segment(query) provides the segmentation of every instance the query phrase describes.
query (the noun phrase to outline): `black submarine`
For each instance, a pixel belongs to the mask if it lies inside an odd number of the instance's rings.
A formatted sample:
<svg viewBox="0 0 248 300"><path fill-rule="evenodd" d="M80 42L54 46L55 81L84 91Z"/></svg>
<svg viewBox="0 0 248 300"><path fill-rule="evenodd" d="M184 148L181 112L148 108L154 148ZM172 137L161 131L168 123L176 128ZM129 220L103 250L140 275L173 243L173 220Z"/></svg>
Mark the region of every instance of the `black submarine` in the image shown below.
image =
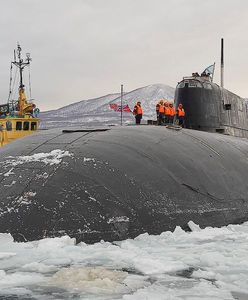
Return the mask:
<svg viewBox="0 0 248 300"><path fill-rule="evenodd" d="M142 233L157 234L169 230L174 230L177 225L187 230L190 219L202 227L211 226L221 226L240 223L248 220L248 139L232 136L232 132L245 137L248 118L244 119L244 127L238 122L239 132L230 129L229 135L223 134L228 128L222 121L222 111L208 108L205 101L218 107L223 104L217 96L208 98L200 86L198 90L185 86L177 86L176 101L182 102L189 111L185 128L177 130L163 126L130 126L91 128L80 128L73 130L65 130L55 129L39 131L30 136L26 136L0 148L0 232L8 232L18 241L27 241L50 237L58 237L66 234L76 238L77 242L95 243L101 240L110 241L133 238ZM190 102L199 101L197 118L190 109ZM220 91L229 96L229 93L209 82L212 88L209 92ZM215 120L213 113L217 113L215 126L210 125L209 119ZM230 109L235 111L236 104L234 98ZM199 79L202 86L205 81Z"/></svg>

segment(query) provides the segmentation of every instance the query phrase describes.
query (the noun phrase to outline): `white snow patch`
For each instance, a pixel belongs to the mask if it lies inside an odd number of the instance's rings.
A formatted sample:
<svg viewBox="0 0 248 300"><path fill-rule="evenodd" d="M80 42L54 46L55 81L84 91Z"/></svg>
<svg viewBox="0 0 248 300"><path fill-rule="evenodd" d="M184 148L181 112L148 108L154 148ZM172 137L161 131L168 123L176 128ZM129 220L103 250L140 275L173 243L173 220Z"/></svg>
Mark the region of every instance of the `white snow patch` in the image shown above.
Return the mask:
<svg viewBox="0 0 248 300"><path fill-rule="evenodd" d="M65 157L71 157L74 155L68 151L57 149L55 149L50 152L46 153L38 153L31 155L27 156L23 156L11 157L13 156L8 157L9 159L4 162L5 166L13 166L13 167L27 163L36 162L38 162L50 165L59 164L62 162L62 158Z"/></svg>
<svg viewBox="0 0 248 300"><path fill-rule="evenodd" d="M41 174L36 174L36 178L39 179L47 179L49 176L47 172L45 172Z"/></svg>
<svg viewBox="0 0 248 300"><path fill-rule="evenodd" d="M113 217L108 219L107 223L109 224L112 223L125 222L129 222L129 218L126 216L120 216L116 217Z"/></svg>
<svg viewBox="0 0 248 300"><path fill-rule="evenodd" d="M6 177L10 177L8 176L13 175L16 173L12 172L14 168L11 168L8 172L4 173L5 178Z"/></svg>
<svg viewBox="0 0 248 300"><path fill-rule="evenodd" d="M29 192L25 192L22 197L21 195L17 200L18 203L21 204L26 205L30 204L32 200L29 198L35 197L36 193L37 192L27 191Z"/></svg>
<svg viewBox="0 0 248 300"><path fill-rule="evenodd" d="M16 182L17 181L13 181L8 185L5 184L4 186L6 187L10 187L13 186ZM13 174L14 174L14 173L13 172Z"/></svg>
<svg viewBox="0 0 248 300"><path fill-rule="evenodd" d="M89 161L95 162L95 158L88 158L84 157L83 161L86 162L91 162Z"/></svg>

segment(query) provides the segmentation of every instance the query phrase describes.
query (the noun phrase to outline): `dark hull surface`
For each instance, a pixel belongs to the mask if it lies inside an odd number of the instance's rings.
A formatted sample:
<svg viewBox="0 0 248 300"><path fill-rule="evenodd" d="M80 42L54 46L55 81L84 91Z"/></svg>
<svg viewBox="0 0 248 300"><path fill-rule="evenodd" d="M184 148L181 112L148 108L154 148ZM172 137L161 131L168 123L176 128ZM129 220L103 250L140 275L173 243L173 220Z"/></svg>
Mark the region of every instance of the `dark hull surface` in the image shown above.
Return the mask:
<svg viewBox="0 0 248 300"><path fill-rule="evenodd" d="M92 243L103 239L109 241L132 238L142 233L159 234L164 231L174 229L178 224L186 229L188 221L192 220L201 226L219 226L248 221L248 140L211 133L183 129L179 131L155 126L129 126L100 132L86 132L64 133L58 130L39 132L14 142L0 149L1 180L0 187L0 232L10 232L17 241L33 240L67 234L81 241ZM62 157L60 163L51 165L40 161L17 163L23 155L29 157L36 153L48 153L55 149L67 150L72 156Z"/></svg>

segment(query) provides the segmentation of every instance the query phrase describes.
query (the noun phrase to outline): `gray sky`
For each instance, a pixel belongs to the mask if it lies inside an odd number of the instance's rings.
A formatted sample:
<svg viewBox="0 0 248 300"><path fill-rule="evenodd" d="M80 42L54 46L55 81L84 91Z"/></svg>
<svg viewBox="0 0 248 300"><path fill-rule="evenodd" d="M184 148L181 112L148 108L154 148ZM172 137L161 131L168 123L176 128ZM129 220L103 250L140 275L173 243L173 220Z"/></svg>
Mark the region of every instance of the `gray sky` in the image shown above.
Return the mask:
<svg viewBox="0 0 248 300"><path fill-rule="evenodd" d="M215 82L219 83L220 45L221 36L225 39L225 87L243 97L248 97L248 41L247 37L248 21L248 0L242 0L58 0L0 0L0 36L1 40L0 47L0 103L6 102L8 95L10 61L13 57L13 51L18 40L21 44L24 53L30 52L33 59L31 68L32 96L42 110L57 108L80 100L92 98L119 91L122 82L126 91L154 83L163 83L174 87L183 77L196 71L201 72L206 67L216 62Z"/></svg>

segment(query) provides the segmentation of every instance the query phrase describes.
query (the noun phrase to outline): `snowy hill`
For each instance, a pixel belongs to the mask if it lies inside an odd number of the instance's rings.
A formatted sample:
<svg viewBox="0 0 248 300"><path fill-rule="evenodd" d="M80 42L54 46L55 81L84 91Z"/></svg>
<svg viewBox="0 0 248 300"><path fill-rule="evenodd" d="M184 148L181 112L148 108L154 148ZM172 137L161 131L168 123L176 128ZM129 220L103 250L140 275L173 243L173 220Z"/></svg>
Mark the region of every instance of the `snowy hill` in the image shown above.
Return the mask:
<svg viewBox="0 0 248 300"><path fill-rule="evenodd" d="M41 124L41 128L62 127L87 125L97 125L120 124L120 113L111 110L109 104L114 103L120 104L121 99L120 94L110 94L105 96L93 99L79 101L81 102L74 103L56 110L49 111L41 113L40 117L42 121ZM144 112L144 120L152 118L156 119L155 108L156 103L160 99L167 99L173 102L175 89L169 86L162 84L156 84L140 88L124 94L123 100L123 104L128 104L131 109L131 111L137 101L141 101ZM123 123L131 123L135 121L132 113L123 113Z"/></svg>

